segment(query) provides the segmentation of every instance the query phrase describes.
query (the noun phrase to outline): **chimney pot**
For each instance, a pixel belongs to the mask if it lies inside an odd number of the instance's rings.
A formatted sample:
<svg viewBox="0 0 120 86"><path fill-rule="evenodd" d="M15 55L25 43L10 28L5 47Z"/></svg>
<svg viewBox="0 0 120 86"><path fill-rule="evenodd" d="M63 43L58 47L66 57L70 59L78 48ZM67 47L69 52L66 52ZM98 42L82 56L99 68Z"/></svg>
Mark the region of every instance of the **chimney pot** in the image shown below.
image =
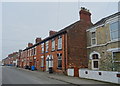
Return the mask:
<svg viewBox="0 0 120 86"><path fill-rule="evenodd" d="M86 7L81 7L81 9L79 13L80 17L80 21L84 21L88 23L91 23L91 14L88 9L84 8Z"/></svg>

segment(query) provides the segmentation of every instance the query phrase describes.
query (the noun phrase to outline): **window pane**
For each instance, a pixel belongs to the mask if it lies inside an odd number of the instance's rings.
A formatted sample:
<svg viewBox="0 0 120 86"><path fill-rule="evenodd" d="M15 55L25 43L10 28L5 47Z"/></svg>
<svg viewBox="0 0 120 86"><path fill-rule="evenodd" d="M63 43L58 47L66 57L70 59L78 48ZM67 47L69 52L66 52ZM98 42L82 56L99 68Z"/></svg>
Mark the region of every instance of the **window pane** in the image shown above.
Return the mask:
<svg viewBox="0 0 120 86"><path fill-rule="evenodd" d="M120 38L120 35L118 34L120 30L120 28L118 22L118 21L111 24L110 25L111 34L111 38L112 40ZM119 21L119 23L120 23L120 22Z"/></svg>
<svg viewBox="0 0 120 86"><path fill-rule="evenodd" d="M111 31L117 31L118 29L118 22L119 21L115 22L111 24L110 23L110 27Z"/></svg>
<svg viewBox="0 0 120 86"><path fill-rule="evenodd" d="M58 56L58 59L62 59L62 56Z"/></svg>
<svg viewBox="0 0 120 86"><path fill-rule="evenodd" d="M55 50L55 40L53 40L52 43L52 51Z"/></svg>
<svg viewBox="0 0 120 86"><path fill-rule="evenodd" d="M46 52L48 52L48 48L49 44L48 46L48 40L46 43Z"/></svg>
<svg viewBox="0 0 120 86"><path fill-rule="evenodd" d="M114 61L120 61L120 52L115 52L114 51L113 56Z"/></svg>
<svg viewBox="0 0 120 86"><path fill-rule="evenodd" d="M92 39L92 43L93 45L96 44L96 40L94 39Z"/></svg>
<svg viewBox="0 0 120 86"><path fill-rule="evenodd" d="M112 39L118 39L118 31L114 31L111 33Z"/></svg>
<svg viewBox="0 0 120 86"><path fill-rule="evenodd" d="M41 58L41 67L44 67L44 58Z"/></svg>
<svg viewBox="0 0 120 86"><path fill-rule="evenodd" d="M41 45L42 49L42 53L44 53L44 44Z"/></svg>
<svg viewBox="0 0 120 86"><path fill-rule="evenodd" d="M118 32L118 38L120 38L120 29Z"/></svg>
<svg viewBox="0 0 120 86"><path fill-rule="evenodd" d="M120 62L115 62L114 65L114 70L116 71L120 71Z"/></svg>
<svg viewBox="0 0 120 86"><path fill-rule="evenodd" d="M60 36L58 39L58 49L62 49L62 38Z"/></svg>
<svg viewBox="0 0 120 86"><path fill-rule="evenodd" d="M62 66L62 54L57 54L58 60L58 68L60 68L61 70Z"/></svg>
<svg viewBox="0 0 120 86"><path fill-rule="evenodd" d="M98 56L98 54L94 54L93 57L93 59L99 59Z"/></svg>
<svg viewBox="0 0 120 86"><path fill-rule="evenodd" d="M60 47L62 50L62 38L60 38Z"/></svg>
<svg viewBox="0 0 120 86"><path fill-rule="evenodd" d="M94 68L98 68L98 61L94 61L93 66L94 64Z"/></svg>
<svg viewBox="0 0 120 86"><path fill-rule="evenodd" d="M95 32L92 32L92 38L95 38Z"/></svg>
<svg viewBox="0 0 120 86"><path fill-rule="evenodd" d="M58 66L59 68L62 67L62 60L58 60Z"/></svg>

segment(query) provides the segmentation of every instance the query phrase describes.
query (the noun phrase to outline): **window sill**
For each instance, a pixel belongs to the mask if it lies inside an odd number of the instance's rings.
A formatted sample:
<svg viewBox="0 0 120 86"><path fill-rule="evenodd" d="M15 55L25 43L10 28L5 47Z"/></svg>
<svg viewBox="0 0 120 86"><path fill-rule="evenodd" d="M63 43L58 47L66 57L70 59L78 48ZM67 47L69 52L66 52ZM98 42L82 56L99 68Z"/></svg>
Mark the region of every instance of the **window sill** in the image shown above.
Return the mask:
<svg viewBox="0 0 120 86"><path fill-rule="evenodd" d="M62 66L61 68L59 67L56 69L61 70L62 70Z"/></svg>
<svg viewBox="0 0 120 86"><path fill-rule="evenodd" d="M112 61L115 63L119 63L120 61Z"/></svg>
<svg viewBox="0 0 120 86"><path fill-rule="evenodd" d="M57 51L61 51L63 49L57 49Z"/></svg>
<svg viewBox="0 0 120 86"><path fill-rule="evenodd" d="M118 39L111 39L110 43L120 41L120 38L116 38Z"/></svg>
<svg viewBox="0 0 120 86"><path fill-rule="evenodd" d="M50 51L52 52L56 51L54 50Z"/></svg>
<svg viewBox="0 0 120 86"><path fill-rule="evenodd" d="M92 68L92 70L98 71L100 69L98 68Z"/></svg>
<svg viewBox="0 0 120 86"><path fill-rule="evenodd" d="M91 46L96 46L98 44L91 44Z"/></svg>

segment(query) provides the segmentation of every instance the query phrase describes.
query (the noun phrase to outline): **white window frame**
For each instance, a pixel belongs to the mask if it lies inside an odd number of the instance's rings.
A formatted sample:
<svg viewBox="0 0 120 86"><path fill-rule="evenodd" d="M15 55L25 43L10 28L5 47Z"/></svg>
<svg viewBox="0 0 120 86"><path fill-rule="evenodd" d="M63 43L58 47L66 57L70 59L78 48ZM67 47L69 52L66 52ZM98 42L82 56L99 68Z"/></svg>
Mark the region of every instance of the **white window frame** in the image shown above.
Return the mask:
<svg viewBox="0 0 120 86"><path fill-rule="evenodd" d="M42 43L41 46L41 53L44 53L44 43Z"/></svg>
<svg viewBox="0 0 120 86"><path fill-rule="evenodd" d="M118 25L119 25L119 24L120 20L116 20L116 21L109 22L110 35L110 39L111 41L115 41L120 40L120 38L118 38L112 39L112 32L118 32L118 35L119 35L119 32L117 31L120 31L119 28L119 26L118 26L118 30L111 31L110 25L114 23L118 22ZM119 37L119 36L118 36L118 37Z"/></svg>
<svg viewBox="0 0 120 86"><path fill-rule="evenodd" d="M53 67L53 55L49 55L49 67Z"/></svg>
<svg viewBox="0 0 120 86"><path fill-rule="evenodd" d="M55 38L54 38L50 41L52 41L52 51L55 51Z"/></svg>
<svg viewBox="0 0 120 86"><path fill-rule="evenodd" d="M58 53L57 56L57 60L59 61L60 59L62 63L62 53ZM58 63L57 66L57 68L60 69L62 69L62 67L58 67ZM58 58L58 54L60 56L61 54L61 59ZM61 63L61 65L62 65L62 64Z"/></svg>
<svg viewBox="0 0 120 86"><path fill-rule="evenodd" d="M94 31L92 32L91 33L91 45L96 45L97 43L96 32L97 31ZM95 32L95 37L92 37L92 34L93 32ZM93 38L95 40L95 44L93 44Z"/></svg>
<svg viewBox="0 0 120 86"><path fill-rule="evenodd" d="M120 48L113 48L112 50L111 48L112 54L112 59L113 61L112 62L113 64L117 62L120 62L120 61L114 61L114 57L113 53L120 52ZM115 70L115 68L112 69Z"/></svg>
<svg viewBox="0 0 120 86"><path fill-rule="evenodd" d="M114 61L114 53L118 53L119 52L120 54L120 51L116 51L112 52L113 63L114 62L120 62L120 61Z"/></svg>
<svg viewBox="0 0 120 86"><path fill-rule="evenodd" d="M46 41L45 45L46 43L45 47L46 45L46 52L48 52L49 45L49 41Z"/></svg>
<svg viewBox="0 0 120 86"><path fill-rule="evenodd" d="M95 70L99 70L99 59L92 59L92 69ZM97 61L98 63L98 68L94 68L94 61Z"/></svg>
<svg viewBox="0 0 120 86"><path fill-rule="evenodd" d="M41 67L44 67L44 56L41 56Z"/></svg>
<svg viewBox="0 0 120 86"><path fill-rule="evenodd" d="M61 49L62 49L62 36L58 36L58 50Z"/></svg>
<svg viewBox="0 0 120 86"><path fill-rule="evenodd" d="M92 63L91 66L92 70L99 70L99 63L100 65L99 59L101 58L100 53L99 53L95 51L93 51L90 55L89 59L93 62ZM98 68L94 68L94 61L98 61ZM98 55L98 59L93 59L93 55L96 54Z"/></svg>

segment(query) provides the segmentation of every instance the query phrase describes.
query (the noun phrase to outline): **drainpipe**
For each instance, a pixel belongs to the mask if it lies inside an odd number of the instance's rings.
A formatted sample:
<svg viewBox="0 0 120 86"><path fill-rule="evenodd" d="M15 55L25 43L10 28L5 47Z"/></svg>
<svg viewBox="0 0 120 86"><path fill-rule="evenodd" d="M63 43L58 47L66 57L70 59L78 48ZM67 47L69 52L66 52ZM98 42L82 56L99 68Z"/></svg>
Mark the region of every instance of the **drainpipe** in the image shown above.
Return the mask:
<svg viewBox="0 0 120 86"><path fill-rule="evenodd" d="M65 32L64 37L64 58L65 56L64 60L65 70L65 75L67 72L66 64L67 56L67 52L66 54L67 46L67 34Z"/></svg>
<svg viewBox="0 0 120 86"><path fill-rule="evenodd" d="M45 41L44 43L44 53L43 54L44 58L44 62L43 71L45 71L46 70L45 65L46 61L45 54L46 56L45 51Z"/></svg>

